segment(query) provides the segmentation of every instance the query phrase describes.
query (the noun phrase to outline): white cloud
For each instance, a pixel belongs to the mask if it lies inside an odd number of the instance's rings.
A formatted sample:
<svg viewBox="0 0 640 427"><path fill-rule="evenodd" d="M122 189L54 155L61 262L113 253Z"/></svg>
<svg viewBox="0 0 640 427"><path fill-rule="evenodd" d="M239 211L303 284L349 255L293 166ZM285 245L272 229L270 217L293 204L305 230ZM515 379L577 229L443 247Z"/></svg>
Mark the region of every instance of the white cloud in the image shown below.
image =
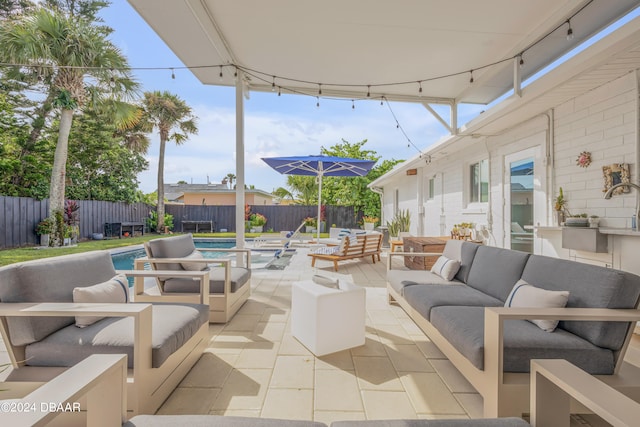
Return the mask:
<svg viewBox="0 0 640 427"><path fill-rule="evenodd" d="M327 148L344 140L354 143L368 138L366 149L375 151L385 159L404 159L416 154L415 148L407 146L408 142L400 130L396 128L396 123L386 107L374 103L358 104L357 110L343 113L344 105L323 104L315 117L295 111L253 111L247 106L245 117L245 169L246 183L260 189L270 191L285 184L287 178L270 169L260 158L264 157L318 154L322 145ZM198 118L199 134L191 136L181 147L168 141L165 156L165 183L172 183L181 180L197 183L205 183L208 175L211 182L218 182L228 173L235 173L235 109L198 105L193 108ZM417 147L424 148L434 142L446 131L421 105L393 104L393 109L399 122ZM148 158L151 168L139 176L141 189L147 193L156 189L157 175L158 136L154 133Z"/></svg>

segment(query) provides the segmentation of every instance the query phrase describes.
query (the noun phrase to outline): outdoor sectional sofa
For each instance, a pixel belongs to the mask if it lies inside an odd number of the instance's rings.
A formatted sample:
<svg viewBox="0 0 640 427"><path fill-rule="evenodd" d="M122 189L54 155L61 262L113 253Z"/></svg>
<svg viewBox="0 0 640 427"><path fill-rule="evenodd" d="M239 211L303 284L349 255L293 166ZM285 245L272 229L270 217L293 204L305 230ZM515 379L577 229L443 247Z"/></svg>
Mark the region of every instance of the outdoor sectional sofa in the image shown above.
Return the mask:
<svg viewBox="0 0 640 427"><path fill-rule="evenodd" d="M460 268L450 281L428 271L393 269L392 258L398 256L427 256L423 254L399 252L390 254L388 261L387 285L389 301L398 303L484 398L484 417L521 415L528 412L528 391L530 359L565 359L620 389L637 396L640 379L636 368L623 362L624 355L640 313L637 309L640 296L640 277L627 272L592 265L456 240L449 240L442 255L447 258L460 261ZM570 291L566 308L524 308L504 307L506 299L520 278L538 288L553 291ZM547 332L525 319L561 320L554 332Z"/></svg>
<svg viewBox="0 0 640 427"><path fill-rule="evenodd" d="M196 282L200 289L199 304L169 303L148 304L142 303L127 303L128 285L116 272L109 251L95 251L13 264L0 268L0 330L14 369L10 374L4 388L17 390L33 388L93 354L122 353L128 355L128 410L133 414L153 414L197 361L208 343L208 272L182 272L177 274ZM123 303L94 302L74 303L74 288L97 295L104 291L104 284L112 284L122 295ZM127 271L129 277L153 277L176 272ZM75 324L77 315L101 317L94 323L82 328Z"/></svg>

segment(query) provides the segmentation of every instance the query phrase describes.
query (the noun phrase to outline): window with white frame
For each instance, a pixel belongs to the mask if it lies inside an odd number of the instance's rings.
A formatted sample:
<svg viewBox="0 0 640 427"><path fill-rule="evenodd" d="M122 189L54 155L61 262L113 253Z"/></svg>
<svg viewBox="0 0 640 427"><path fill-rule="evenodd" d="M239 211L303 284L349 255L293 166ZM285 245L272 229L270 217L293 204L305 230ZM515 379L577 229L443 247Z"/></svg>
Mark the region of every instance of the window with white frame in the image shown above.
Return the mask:
<svg viewBox="0 0 640 427"><path fill-rule="evenodd" d="M428 179L428 194L427 199L429 200L433 200L435 195L435 176Z"/></svg>
<svg viewBox="0 0 640 427"><path fill-rule="evenodd" d="M484 203L488 202L489 192L489 175L488 158L469 165L469 196L468 203Z"/></svg>

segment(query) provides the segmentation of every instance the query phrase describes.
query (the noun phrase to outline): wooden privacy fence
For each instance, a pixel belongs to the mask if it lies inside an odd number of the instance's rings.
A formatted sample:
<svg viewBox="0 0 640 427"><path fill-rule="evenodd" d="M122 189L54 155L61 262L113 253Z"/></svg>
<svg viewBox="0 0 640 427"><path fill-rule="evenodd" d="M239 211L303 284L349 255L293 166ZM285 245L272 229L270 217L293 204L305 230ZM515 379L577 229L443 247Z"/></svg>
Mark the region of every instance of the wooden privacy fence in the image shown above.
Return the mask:
<svg viewBox="0 0 640 427"><path fill-rule="evenodd" d="M34 229L39 222L48 216L49 199L37 200L31 198L0 196L0 249L4 249L37 245L40 241ZM94 233L104 233L105 223L131 222L145 222L154 207L142 203L132 203L83 200L77 202L79 206L80 230L80 238L88 238ZM235 232L235 206L212 206L166 205L166 212L174 216L174 231L181 232L181 221L213 221L214 230L226 229L231 232ZM264 230L280 231L285 230L296 230L305 217L317 217L317 206L303 206L257 205L251 207L252 212L266 215L267 221ZM362 212L355 214L352 207L342 206L327 206L325 211L327 228L334 224L339 227L355 228L362 217Z"/></svg>
<svg viewBox="0 0 640 427"><path fill-rule="evenodd" d="M36 225L47 216L49 203L49 199L37 200L31 198L0 196L0 249L35 245L39 243L39 239L35 232ZM78 212L80 220L80 238L86 238L95 233L103 233L105 222L144 222L153 208L143 203L129 203L85 200L77 202L80 208Z"/></svg>
<svg viewBox="0 0 640 427"><path fill-rule="evenodd" d="M174 216L174 231L181 232L181 221L213 221L215 232L224 229L230 232L235 232L235 206L210 206L176 205L165 205L165 212ZM256 205L251 207L251 213L259 213L267 217L267 222L263 230L273 229L273 231L296 230L305 217L317 217L317 206L281 205ZM357 227L357 223L362 217L361 213L355 214L352 207L344 206L326 206L326 223L328 228L335 223L338 227L353 228Z"/></svg>

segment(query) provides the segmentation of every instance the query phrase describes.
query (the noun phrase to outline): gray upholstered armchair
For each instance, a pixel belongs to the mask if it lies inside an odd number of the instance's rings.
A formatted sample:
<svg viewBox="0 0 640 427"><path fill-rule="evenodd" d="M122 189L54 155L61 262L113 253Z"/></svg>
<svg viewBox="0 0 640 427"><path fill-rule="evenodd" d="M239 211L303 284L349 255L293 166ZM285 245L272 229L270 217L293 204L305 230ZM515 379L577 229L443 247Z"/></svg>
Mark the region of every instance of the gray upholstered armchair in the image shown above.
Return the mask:
<svg viewBox="0 0 640 427"><path fill-rule="evenodd" d="M144 264L148 262L153 270L166 271L208 271L210 283L209 294L209 304L210 308L209 321L213 323L225 323L229 321L249 297L251 273L250 264L250 249L226 249L222 248L202 249L196 248L191 234L156 239L145 243L147 258L140 258L135 261L135 270L144 270ZM189 302L196 298L198 290L197 285L193 281L179 277L157 277L157 284L161 295L170 295L183 298L184 302ZM231 260L226 258L206 258L201 254L207 251L238 253L244 255L245 266L232 266ZM159 298L145 293L142 279L135 283L135 301L155 302Z"/></svg>

